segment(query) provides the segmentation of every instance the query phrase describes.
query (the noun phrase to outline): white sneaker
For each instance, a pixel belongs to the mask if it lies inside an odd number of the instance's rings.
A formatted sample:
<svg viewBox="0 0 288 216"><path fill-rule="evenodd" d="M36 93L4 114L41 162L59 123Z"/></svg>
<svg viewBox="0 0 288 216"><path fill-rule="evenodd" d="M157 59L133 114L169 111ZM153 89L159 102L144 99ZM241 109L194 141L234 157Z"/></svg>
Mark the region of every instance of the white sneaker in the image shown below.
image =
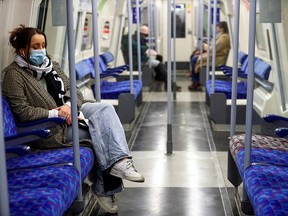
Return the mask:
<svg viewBox="0 0 288 216"><path fill-rule="evenodd" d="M115 201L115 197L114 195L110 196L100 196L96 195L96 198L101 208L102 208L107 212L113 214L114 214L118 212L118 208Z"/></svg>
<svg viewBox="0 0 288 216"><path fill-rule="evenodd" d="M135 182L144 182L145 180L144 176L142 174L138 173L133 164L133 160L131 159L123 159L116 163L115 163L110 172L111 175L124 179Z"/></svg>

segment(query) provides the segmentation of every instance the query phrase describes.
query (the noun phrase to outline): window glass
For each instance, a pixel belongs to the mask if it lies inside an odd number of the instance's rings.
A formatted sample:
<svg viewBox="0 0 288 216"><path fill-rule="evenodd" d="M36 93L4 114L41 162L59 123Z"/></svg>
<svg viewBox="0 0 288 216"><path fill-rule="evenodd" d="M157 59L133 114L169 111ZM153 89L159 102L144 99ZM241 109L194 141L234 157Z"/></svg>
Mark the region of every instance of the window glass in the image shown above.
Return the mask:
<svg viewBox="0 0 288 216"><path fill-rule="evenodd" d="M174 23L174 13L175 11L176 21L176 38L185 38L186 26L186 5L184 4L177 4L174 12L174 8L172 4L171 7L171 17L172 21L171 23L172 33L172 37L174 37L173 25Z"/></svg>

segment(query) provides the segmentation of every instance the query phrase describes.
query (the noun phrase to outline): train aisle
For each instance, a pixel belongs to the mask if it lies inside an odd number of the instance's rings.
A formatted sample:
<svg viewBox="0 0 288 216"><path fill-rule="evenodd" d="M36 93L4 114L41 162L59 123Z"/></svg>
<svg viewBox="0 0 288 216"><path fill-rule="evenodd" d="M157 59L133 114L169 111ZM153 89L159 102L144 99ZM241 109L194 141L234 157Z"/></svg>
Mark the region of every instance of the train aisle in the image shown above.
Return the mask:
<svg viewBox="0 0 288 216"><path fill-rule="evenodd" d="M219 216L228 215L238 215L238 211L230 201L233 200L233 190L226 179L227 154L225 144L221 143L227 141L227 133L218 133L216 138L220 143L220 151L217 151L218 148L213 139L214 134L211 130L210 124L206 113L205 96L205 92L188 92L187 87L190 83L186 76L186 72L177 78L177 83L182 86L182 92L177 93L177 100L174 104L172 121L173 123L173 156L166 156L167 110L167 94L157 86L154 91L144 93L144 107L138 122L137 128L129 142L136 167L145 176L146 180L143 184L132 183L127 181L124 182L126 190L117 196L120 216L175 216L194 215L198 216L203 215Z"/></svg>

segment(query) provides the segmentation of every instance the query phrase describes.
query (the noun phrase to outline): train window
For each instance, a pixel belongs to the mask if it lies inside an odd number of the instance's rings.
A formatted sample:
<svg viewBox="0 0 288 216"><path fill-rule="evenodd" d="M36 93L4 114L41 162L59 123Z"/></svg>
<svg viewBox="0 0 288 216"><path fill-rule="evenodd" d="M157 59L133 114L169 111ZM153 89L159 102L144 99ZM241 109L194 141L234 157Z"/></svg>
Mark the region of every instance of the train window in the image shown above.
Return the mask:
<svg viewBox="0 0 288 216"><path fill-rule="evenodd" d="M172 4L171 7L171 17L172 19L171 26L173 30L173 26L174 20L173 22L174 14L175 11L176 19L176 38L185 38L186 26L186 5L184 4L177 4L174 11L174 8ZM174 33L172 30L172 37L174 37Z"/></svg>
<svg viewBox="0 0 288 216"><path fill-rule="evenodd" d="M264 33L263 26L260 22L260 13L257 13L256 16L256 38L257 48L260 50L266 51L265 36L264 36L265 34Z"/></svg>

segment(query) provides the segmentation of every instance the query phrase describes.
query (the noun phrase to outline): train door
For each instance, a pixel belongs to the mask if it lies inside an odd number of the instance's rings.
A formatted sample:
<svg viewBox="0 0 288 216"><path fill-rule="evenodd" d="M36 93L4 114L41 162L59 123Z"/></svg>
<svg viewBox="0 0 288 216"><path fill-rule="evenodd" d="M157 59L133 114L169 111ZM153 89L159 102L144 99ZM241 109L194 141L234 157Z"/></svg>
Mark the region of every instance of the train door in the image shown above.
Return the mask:
<svg viewBox="0 0 288 216"><path fill-rule="evenodd" d="M174 10L173 4L169 7L171 7L171 13L172 21L171 19L172 35L173 38L173 14L175 13L176 17L176 61L178 65L177 68L181 67L181 63L188 62L189 62L189 58L194 48L194 43L192 27L192 21L194 16L192 11L192 7L191 0L180 0L182 1L177 1L175 9L175 12ZM166 35L168 23L167 22L167 12L163 15L164 19L162 21L164 25L163 37L164 41L163 48L163 55L167 57L167 46L164 44L167 44L167 39Z"/></svg>

